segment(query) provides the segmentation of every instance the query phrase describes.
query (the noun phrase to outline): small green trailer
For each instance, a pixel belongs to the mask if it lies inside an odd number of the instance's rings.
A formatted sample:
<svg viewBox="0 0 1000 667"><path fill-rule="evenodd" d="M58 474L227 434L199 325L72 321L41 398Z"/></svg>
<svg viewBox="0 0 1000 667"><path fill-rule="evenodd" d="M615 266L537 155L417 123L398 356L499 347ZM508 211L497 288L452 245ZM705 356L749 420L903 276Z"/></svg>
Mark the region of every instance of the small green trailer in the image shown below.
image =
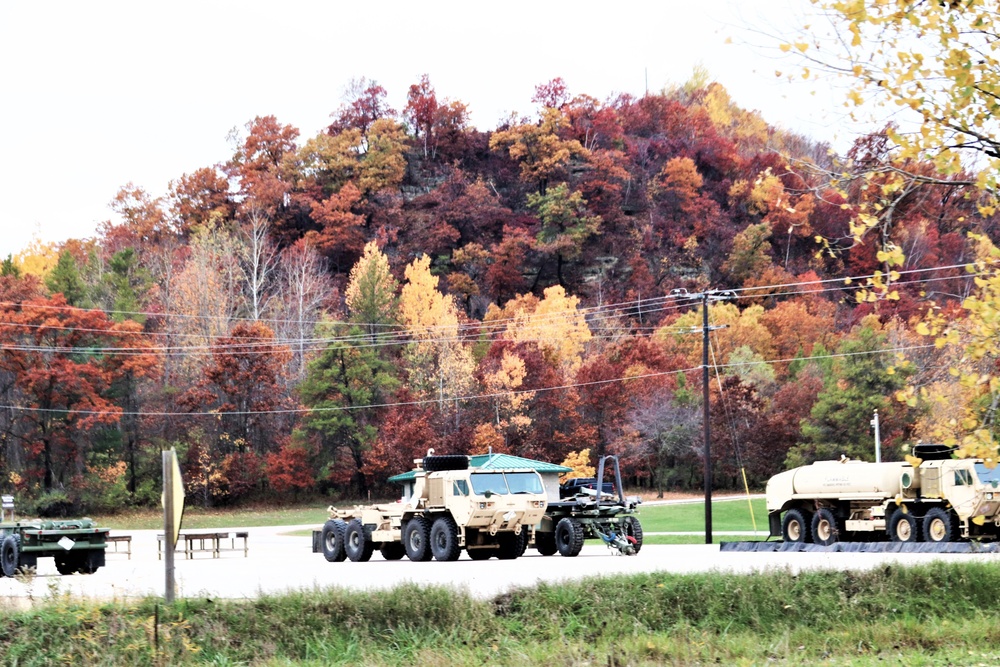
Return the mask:
<svg viewBox="0 0 1000 667"><path fill-rule="evenodd" d="M548 556L557 552L566 557L575 557L580 553L585 539L599 539L610 549L622 555L635 555L640 551L643 540L643 531L637 515L637 506L642 502L638 497L628 498L624 496L618 458L614 455L606 455L600 459L594 490L583 489L570 499L548 503L544 519L534 528L532 544L541 555ZM615 495L610 495L604 492L607 485L604 475L607 460L613 464L614 487Z"/></svg>
<svg viewBox="0 0 1000 667"><path fill-rule="evenodd" d="M38 558L52 557L59 573L64 575L76 573L91 574L105 564L105 550L109 529L97 527L90 518L74 520L32 520L0 523L0 575L12 577L22 568L36 567Z"/></svg>

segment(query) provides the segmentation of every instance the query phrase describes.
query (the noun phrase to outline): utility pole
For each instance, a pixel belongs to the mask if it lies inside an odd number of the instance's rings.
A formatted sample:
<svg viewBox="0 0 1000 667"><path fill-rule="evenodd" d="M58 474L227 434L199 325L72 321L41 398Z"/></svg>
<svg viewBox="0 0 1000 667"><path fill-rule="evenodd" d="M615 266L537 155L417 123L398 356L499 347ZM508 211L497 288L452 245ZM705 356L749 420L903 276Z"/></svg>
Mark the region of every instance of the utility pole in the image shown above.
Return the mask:
<svg viewBox="0 0 1000 667"><path fill-rule="evenodd" d="M686 289L673 290L672 294L692 299L700 299L702 303L702 332L703 336L702 373L703 394L704 480L705 508L705 544L712 544L713 540L712 531L712 485L713 473L711 455L711 442L709 388L709 332L726 327L718 326L713 327L709 325L708 308L709 301L733 298L734 294L728 291L709 290L695 294L689 294Z"/></svg>
<svg viewBox="0 0 1000 667"><path fill-rule="evenodd" d="M704 462L705 522L705 544L712 544L712 512L711 497L713 472L710 451L710 419L709 396L709 328L708 307L709 293L705 291L702 295L703 325L703 353L702 357L703 377L703 418L704 440Z"/></svg>

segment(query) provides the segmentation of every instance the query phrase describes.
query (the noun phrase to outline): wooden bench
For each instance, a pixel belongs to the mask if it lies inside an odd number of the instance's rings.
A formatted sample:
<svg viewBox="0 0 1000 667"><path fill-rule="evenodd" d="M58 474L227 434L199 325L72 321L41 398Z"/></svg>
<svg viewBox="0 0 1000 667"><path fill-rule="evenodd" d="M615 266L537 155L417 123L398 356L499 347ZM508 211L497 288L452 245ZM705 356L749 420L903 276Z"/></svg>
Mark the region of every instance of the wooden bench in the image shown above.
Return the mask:
<svg viewBox="0 0 1000 667"><path fill-rule="evenodd" d="M232 534L225 532L201 532L197 533L182 533L178 536L178 540L175 549L184 552L186 559L193 559L195 552L210 552L213 558L219 558L222 552L243 550L244 557L248 557L248 532L236 532ZM164 535L157 535L158 543L158 559L162 558ZM238 544L236 539L242 539L242 543ZM229 540L228 544L225 540Z"/></svg>
<svg viewBox="0 0 1000 667"><path fill-rule="evenodd" d="M125 547L124 553L127 553L129 561L131 557L131 535L110 535L105 538L106 543L114 545L114 552L118 554L119 550L118 544L124 543Z"/></svg>

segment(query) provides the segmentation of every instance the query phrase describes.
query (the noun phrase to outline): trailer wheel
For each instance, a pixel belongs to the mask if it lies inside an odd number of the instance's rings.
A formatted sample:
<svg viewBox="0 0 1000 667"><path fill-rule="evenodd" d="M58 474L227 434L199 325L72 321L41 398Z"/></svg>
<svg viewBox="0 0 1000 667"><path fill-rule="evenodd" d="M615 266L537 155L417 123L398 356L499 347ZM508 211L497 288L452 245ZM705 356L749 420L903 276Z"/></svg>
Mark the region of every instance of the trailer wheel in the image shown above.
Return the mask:
<svg viewBox="0 0 1000 667"><path fill-rule="evenodd" d="M325 522L322 532L322 538L323 552L325 559L329 562L342 562L346 557L346 553L344 547L344 542L347 524L343 520L337 519L332 519Z"/></svg>
<svg viewBox="0 0 1000 667"><path fill-rule="evenodd" d="M940 543L948 542L957 538L957 526L953 519L952 515L944 509L939 507L934 507L927 512L924 519L923 536L927 542Z"/></svg>
<svg viewBox="0 0 1000 667"><path fill-rule="evenodd" d="M421 516L413 517L407 524L403 532L403 541L405 550L408 557L411 561L426 561L431 558L429 528L428 523L425 518Z"/></svg>
<svg viewBox="0 0 1000 667"><path fill-rule="evenodd" d="M458 527L450 516L441 516L433 522L430 533L430 548L434 558L439 561L452 561L457 560L461 552L458 537Z"/></svg>
<svg viewBox="0 0 1000 667"><path fill-rule="evenodd" d="M905 543L910 542L918 542L921 538L921 529L919 520L910 512L901 507L894 511L890 517L888 528L889 539L893 542Z"/></svg>
<svg viewBox="0 0 1000 667"><path fill-rule="evenodd" d="M466 470L469 466L469 457L464 455L437 455L423 458L423 467L426 472L431 472L457 470Z"/></svg>
<svg viewBox="0 0 1000 667"><path fill-rule="evenodd" d="M0 546L0 563L3 574L8 577L14 577L19 565L19 546L18 541L14 535L7 535Z"/></svg>
<svg viewBox="0 0 1000 667"><path fill-rule="evenodd" d="M554 536L557 549L562 556L567 557L574 557L578 555L582 549L584 538L584 530L582 525L577 521L568 517L564 517L557 523Z"/></svg>
<svg viewBox="0 0 1000 667"><path fill-rule="evenodd" d="M802 511L798 509L791 509L786 512L782 522L782 534L784 542L797 543L805 543L810 541L810 523Z"/></svg>
<svg viewBox="0 0 1000 667"><path fill-rule="evenodd" d="M101 566L98 564L95 552L88 552L80 555L77 565L78 565L77 570L78 573L87 575L92 574Z"/></svg>
<svg viewBox="0 0 1000 667"><path fill-rule="evenodd" d="M364 562L370 560L374 550L374 544L366 534L364 527L359 519L352 519L347 525L344 542L344 547L348 558L354 562Z"/></svg>
<svg viewBox="0 0 1000 667"><path fill-rule="evenodd" d="M535 532L535 549L543 556L550 556L556 553L557 550L554 533L545 533Z"/></svg>
<svg viewBox="0 0 1000 667"><path fill-rule="evenodd" d="M61 575L71 575L77 571L77 564L75 559L71 558L67 555L58 555L54 556L54 560L57 571Z"/></svg>
<svg viewBox="0 0 1000 667"><path fill-rule="evenodd" d="M840 525L838 520L832 511L827 508L821 508L815 514L812 521L812 532L815 543L826 546L836 543L840 538Z"/></svg>
<svg viewBox="0 0 1000 667"><path fill-rule="evenodd" d="M389 561L400 560L405 554L405 548L401 542L384 542L380 548L380 553L384 559Z"/></svg>
<svg viewBox="0 0 1000 667"><path fill-rule="evenodd" d="M634 550L633 555L639 553L643 543L643 530L637 517L633 516L628 516L624 518L622 526L624 535L632 544Z"/></svg>

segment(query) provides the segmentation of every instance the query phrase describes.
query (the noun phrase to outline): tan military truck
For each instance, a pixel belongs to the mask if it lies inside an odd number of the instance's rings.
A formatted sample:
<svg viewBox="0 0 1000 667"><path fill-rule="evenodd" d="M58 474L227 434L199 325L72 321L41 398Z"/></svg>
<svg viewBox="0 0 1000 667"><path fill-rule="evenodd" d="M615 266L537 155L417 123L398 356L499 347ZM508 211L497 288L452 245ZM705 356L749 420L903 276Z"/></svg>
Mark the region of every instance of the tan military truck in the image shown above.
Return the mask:
<svg viewBox="0 0 1000 667"><path fill-rule="evenodd" d="M540 475L532 469L470 470L468 456L440 455L416 459L416 478L412 495L400 502L341 509L331 506L328 520L314 542L314 550L320 550L328 561L368 561L377 547L384 559L397 560L405 556L414 561L455 561L464 549L472 560L485 560L495 555L501 559L513 559L523 554L530 538L529 533L545 514L547 498Z"/></svg>
<svg viewBox="0 0 1000 667"><path fill-rule="evenodd" d="M780 536L787 542L812 542L825 546L840 541L948 542L963 539L996 539L1000 534L1000 469L987 469L981 460L953 458L953 448L935 444L917 444L911 453L919 460L917 466L907 462L872 463L852 460L822 461L777 474L767 482L766 499L771 536Z"/></svg>

